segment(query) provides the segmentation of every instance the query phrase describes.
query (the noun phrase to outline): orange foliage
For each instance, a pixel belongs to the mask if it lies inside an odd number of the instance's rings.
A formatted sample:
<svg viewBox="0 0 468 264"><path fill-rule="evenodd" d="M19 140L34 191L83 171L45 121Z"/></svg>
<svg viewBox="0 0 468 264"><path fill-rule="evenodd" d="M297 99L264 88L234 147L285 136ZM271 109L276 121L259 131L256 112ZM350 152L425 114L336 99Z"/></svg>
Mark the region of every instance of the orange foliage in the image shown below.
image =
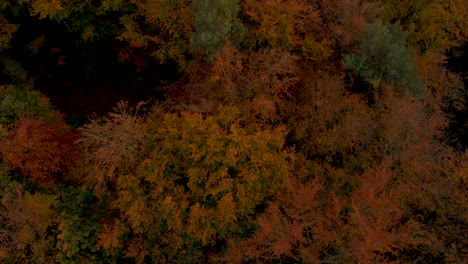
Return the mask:
<svg viewBox="0 0 468 264"><path fill-rule="evenodd" d="M336 225L340 223L339 214L342 204L337 200L330 199L330 203L325 206L320 196L322 186L316 179L304 184L300 183L293 179L287 179L283 189L268 206L265 213L258 220L258 228L252 238L242 241L230 240L228 244L228 252L225 257L229 262L240 263L246 260L278 260L298 262L306 260L310 262L319 261L321 252L329 246L339 242L334 231Z"/></svg>
<svg viewBox="0 0 468 264"><path fill-rule="evenodd" d="M145 136L148 132L149 127L143 123L143 119L136 114L141 104L136 109L130 108L126 102L119 102L117 107L114 113L110 113L109 117L91 121L90 123L81 128L81 138L77 141L85 152L82 172L85 175L84 182L93 186L101 193L106 184L110 186L114 185L119 173L123 173L128 169L136 165L138 158L146 154L141 148L144 140L150 138Z"/></svg>
<svg viewBox="0 0 468 264"><path fill-rule="evenodd" d="M390 22L401 21L402 27L407 31L412 32L409 37L408 42L414 47L422 53L429 51L444 54L463 44L468 38L468 21L466 18L468 14L468 2L464 0L453 0L449 1L443 0L403 0L399 1L387 0L383 0L383 9L381 15L383 21Z"/></svg>
<svg viewBox="0 0 468 264"><path fill-rule="evenodd" d="M220 104L237 106L246 116L256 116L262 119L276 119L276 104L285 98L289 98L289 89L298 82L295 63L296 58L288 53L281 53L271 50L267 50L253 53L248 55L227 45L215 56L211 65L201 65L200 69L191 73L189 82L180 90L180 86L173 86L173 96L182 108L198 112L211 112Z"/></svg>
<svg viewBox="0 0 468 264"><path fill-rule="evenodd" d="M364 30L365 24L374 20L376 15L377 6L360 0L349 0L345 1L333 0L317 0L313 1L301 0L247 0L242 2L242 9L248 15L250 24L249 31L245 42L248 47L253 49L270 47L285 52L291 52L295 54L302 54L306 59L323 62L331 58L337 45L341 48L348 47L358 41L359 33Z"/></svg>
<svg viewBox="0 0 468 264"><path fill-rule="evenodd" d="M55 121L50 121L43 119L29 119L21 115L15 128L7 132L5 137L0 143L0 152L4 161L8 167L18 169L35 183L43 186L47 186L55 182L62 180L61 176L63 176L72 166L77 157L77 153L73 142L75 137L70 128L58 116Z"/></svg>
<svg viewBox="0 0 468 264"><path fill-rule="evenodd" d="M406 174L415 176L419 180L431 178L436 181L442 173L443 174L447 164L444 160L454 155L448 147L440 143L443 136L443 130L447 125L447 121L438 105L432 101L431 94L429 94L425 101L416 99L408 95L402 96L398 96L387 89L382 97L382 102L384 109L382 116L383 140L381 146L381 154L383 158L390 156L399 161L401 170Z"/></svg>
<svg viewBox="0 0 468 264"><path fill-rule="evenodd" d="M413 247L432 240L427 240L431 236L425 236L424 232L419 231L420 227L417 223L405 221L402 201L400 197L405 190L394 183L394 177L391 166L392 160L388 159L374 169L368 170L360 179L361 183L360 187L352 194L351 201L350 226L344 228L347 233L349 252L350 257L360 263L378 262L383 263L391 262L390 259L394 258L398 255L398 251Z"/></svg>
<svg viewBox="0 0 468 264"><path fill-rule="evenodd" d="M290 103L284 106L283 112L292 117L290 121L291 125L294 129L294 138L297 149L304 153L310 157L322 156L330 156L337 153L359 152L369 143L372 138L376 124L370 108L367 105L363 98L358 95L349 94L344 88L343 80L338 76L323 74L319 77L311 75L304 79L305 84L294 91L294 96Z"/></svg>
<svg viewBox="0 0 468 264"><path fill-rule="evenodd" d="M361 176L359 188L353 193L348 201L334 195L323 195L325 190L317 180L312 180L302 184L290 179L285 184L284 189L268 207L265 213L258 219L258 228L252 238L242 241L230 240L228 244L228 252L224 259L237 264L251 260L264 261L273 263L277 261L288 262L321 262L366 263L386 263L398 258L399 252L416 247L424 243L440 244L433 236L421 230L421 225L405 219L403 201L400 196L408 190L394 183L394 175L390 166L393 161L389 159L376 168L369 170Z"/></svg>
<svg viewBox="0 0 468 264"><path fill-rule="evenodd" d="M406 217L423 224L425 230L435 235L437 239L432 242L432 254L443 254L448 259L460 259L464 253L460 244L464 235L458 223L466 220L462 213L466 211L466 199L462 193L466 193L466 184L455 179L462 173L466 164L462 161L466 156L457 154L445 144L443 137L447 122L440 108L441 104L437 92L427 94L425 100L418 100L408 95L398 96L386 90L380 99L383 106L381 118L382 138L379 144L382 159L390 158L394 161L392 165L396 182L407 190L400 195L405 208ZM452 241L450 246L446 245L447 241Z"/></svg>

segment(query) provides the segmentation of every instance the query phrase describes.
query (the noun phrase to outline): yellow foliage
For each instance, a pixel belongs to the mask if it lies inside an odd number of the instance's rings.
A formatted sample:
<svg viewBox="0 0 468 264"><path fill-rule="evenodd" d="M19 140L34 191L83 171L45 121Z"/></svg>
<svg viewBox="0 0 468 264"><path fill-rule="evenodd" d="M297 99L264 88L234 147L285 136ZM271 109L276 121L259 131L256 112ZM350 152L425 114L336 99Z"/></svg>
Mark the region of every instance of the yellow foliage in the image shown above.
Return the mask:
<svg viewBox="0 0 468 264"><path fill-rule="evenodd" d="M284 179L290 176L290 165L287 159L291 154L282 150L286 133L283 126L266 129L251 127L246 128L237 108L233 107L221 106L212 115L206 116L196 113L165 114L162 120L158 119L158 125L153 133L152 152L149 157L142 159L139 166L134 173L117 179L118 197L113 206L124 212L124 219L131 227L133 233L147 237L149 241L159 240L157 247L181 250L194 244L211 245L221 238L225 238L234 233L242 232L243 225L254 225L253 218L256 209L266 198L276 193ZM115 244L118 235L101 235L102 245L108 247Z"/></svg>
<svg viewBox="0 0 468 264"><path fill-rule="evenodd" d="M408 38L408 42L422 53L429 51L445 54L454 48L463 44L468 38L468 21L466 18L468 15L468 2L464 0L455 0L451 1L439 0L412 0L396 1L384 0L384 7L381 15L383 20L387 22L400 20L403 28L411 32Z"/></svg>
<svg viewBox="0 0 468 264"><path fill-rule="evenodd" d="M116 220L118 221L112 225L105 224L101 231L98 235L98 246L103 248L105 249L109 249L113 247L119 247L120 245L120 236L122 235L124 228L120 221Z"/></svg>
<svg viewBox="0 0 468 264"><path fill-rule="evenodd" d="M31 0L31 11L32 15L39 15L39 18L42 19L50 17L51 18L63 18L62 16L64 15L61 11L65 9L63 5L61 0Z"/></svg>

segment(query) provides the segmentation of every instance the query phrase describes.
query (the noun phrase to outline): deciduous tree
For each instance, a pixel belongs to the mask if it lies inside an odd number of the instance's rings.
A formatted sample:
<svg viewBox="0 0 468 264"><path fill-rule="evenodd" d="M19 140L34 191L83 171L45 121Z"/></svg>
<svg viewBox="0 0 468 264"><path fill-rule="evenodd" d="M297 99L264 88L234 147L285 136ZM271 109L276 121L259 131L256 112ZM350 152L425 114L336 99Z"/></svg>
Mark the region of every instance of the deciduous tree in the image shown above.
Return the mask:
<svg viewBox="0 0 468 264"><path fill-rule="evenodd" d="M344 61L345 65L353 69L367 81L378 87L380 85L391 85L396 86L400 92L410 91L414 94L422 94L424 91L422 80L416 75L417 71L416 64L416 56L406 45L406 37L408 33L403 32L399 27L398 23L386 25L377 22L369 25L367 29L362 35L359 54L348 54L344 56Z"/></svg>
<svg viewBox="0 0 468 264"><path fill-rule="evenodd" d="M55 182L64 180L63 176L72 167L77 155L74 145L74 136L68 126L58 116L55 122L42 119L30 119L21 116L13 129L4 135L0 144L0 152L4 161L8 167L20 170L23 174L31 179L36 184L43 186L48 186Z"/></svg>
<svg viewBox="0 0 468 264"><path fill-rule="evenodd" d="M0 261L7 263L55 263L55 243L53 231L57 218L54 208L57 203L55 195L37 192L32 194L24 190L22 186L18 184L13 184L7 189L3 189L2 195L0 199Z"/></svg>
<svg viewBox="0 0 468 264"><path fill-rule="evenodd" d="M149 134L143 136L148 138L143 145L130 134L119 134L120 142L110 145L105 142L95 141L97 136L109 133L116 135L126 130L115 130L133 118L121 116L113 120L120 120L121 124L99 126L91 125L87 127L82 141L85 145L94 142L99 143L95 147L106 151L112 155L96 156L87 163L94 166L88 177L102 177L100 170L106 174L111 167L112 177L104 177L93 182L103 181L111 186L107 192L115 198L111 207L121 213L121 219L108 223L106 229L116 236L110 243L104 233L99 235L103 242L102 246L121 245L120 241L126 237L130 238L123 249L127 257L141 263L145 257L152 260L189 261L202 257L203 249L209 246L217 246L228 237L245 235L252 227L258 207L278 191L281 184L290 172L289 153L283 150L285 132L283 127L265 129L243 122L238 109L231 107L220 107L210 115L204 116L199 113L164 114L163 118L147 119L143 121L155 129ZM134 163L128 167L121 150L131 154L131 149L122 149L122 146L136 147L135 151L141 148L146 155L142 159L128 158ZM108 163L101 163L105 157L117 157Z"/></svg>

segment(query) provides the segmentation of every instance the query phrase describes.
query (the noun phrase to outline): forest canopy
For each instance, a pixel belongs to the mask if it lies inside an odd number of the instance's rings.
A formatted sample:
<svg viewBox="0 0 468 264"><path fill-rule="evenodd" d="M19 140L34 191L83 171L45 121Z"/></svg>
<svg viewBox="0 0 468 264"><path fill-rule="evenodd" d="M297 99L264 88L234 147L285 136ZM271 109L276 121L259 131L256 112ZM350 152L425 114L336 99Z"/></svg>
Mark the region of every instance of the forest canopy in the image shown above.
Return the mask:
<svg viewBox="0 0 468 264"><path fill-rule="evenodd" d="M468 85L468 0L157 0L4 0L0 2L0 263L375 263L463 263L468 257Z"/></svg>

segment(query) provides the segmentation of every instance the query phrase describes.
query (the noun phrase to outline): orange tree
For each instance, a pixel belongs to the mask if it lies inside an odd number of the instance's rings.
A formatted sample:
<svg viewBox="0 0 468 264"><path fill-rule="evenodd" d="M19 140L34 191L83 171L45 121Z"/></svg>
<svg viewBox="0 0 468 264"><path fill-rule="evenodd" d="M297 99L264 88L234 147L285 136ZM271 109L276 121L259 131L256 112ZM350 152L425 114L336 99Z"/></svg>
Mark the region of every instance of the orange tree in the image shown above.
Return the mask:
<svg viewBox="0 0 468 264"><path fill-rule="evenodd" d="M290 153L283 150L285 131L284 127L261 129L257 126L244 123L237 109L232 107L220 107L211 115L207 116L197 113L164 114L160 117L153 118L149 117L144 121L124 111L103 123L93 123L84 128L82 144L91 154L88 165L93 168L87 172L88 181L96 186L102 195L109 194L115 197L109 207L119 212L120 217L103 220L104 228L99 235L99 246L109 251L122 250L126 257L140 264L149 259L153 261L165 259L171 261L200 261L209 249L221 249L225 238L233 236L247 236L254 227L254 221L259 209L268 198L273 196L290 173ZM98 139L113 129L130 133L125 137L114 136L116 143ZM130 123L135 129L125 129ZM100 157L116 157L109 160ZM102 155L107 151L110 155ZM97 181L93 177L101 177Z"/></svg>

